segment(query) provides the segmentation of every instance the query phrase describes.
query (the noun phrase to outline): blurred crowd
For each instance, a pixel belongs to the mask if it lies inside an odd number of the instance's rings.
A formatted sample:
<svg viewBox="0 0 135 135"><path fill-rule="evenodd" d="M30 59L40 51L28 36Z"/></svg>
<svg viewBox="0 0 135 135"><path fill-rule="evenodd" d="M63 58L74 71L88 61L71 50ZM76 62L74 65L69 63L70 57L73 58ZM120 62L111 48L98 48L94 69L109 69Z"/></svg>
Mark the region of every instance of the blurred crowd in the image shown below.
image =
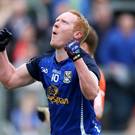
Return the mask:
<svg viewBox="0 0 135 135"><path fill-rule="evenodd" d="M13 34L14 39L7 48L8 55L11 62L16 66L28 61L31 58L49 51L52 49L49 43L51 34L51 29L56 17L61 13L70 9L75 9L79 11L87 18L89 22L95 29L98 35L99 40L98 45L96 52L95 57L97 64L101 67L104 72L107 84L107 88L105 100L105 106L104 115L101 120L103 124L103 130L119 131L123 131L128 134L135 134L135 72L135 10L129 9L124 10L120 9L114 10L112 4L116 0L0 0L0 28L6 28L10 30ZM45 98L45 93L42 87L38 82L34 84L27 87L20 88L23 90L8 91L0 84L0 124L6 124L6 129L4 126L0 126L2 135L16 134L15 135L49 135L49 122L41 123L38 119L36 113L36 108L38 105L42 106L47 106L47 101ZM9 132L7 131L7 127L11 131Z"/></svg>

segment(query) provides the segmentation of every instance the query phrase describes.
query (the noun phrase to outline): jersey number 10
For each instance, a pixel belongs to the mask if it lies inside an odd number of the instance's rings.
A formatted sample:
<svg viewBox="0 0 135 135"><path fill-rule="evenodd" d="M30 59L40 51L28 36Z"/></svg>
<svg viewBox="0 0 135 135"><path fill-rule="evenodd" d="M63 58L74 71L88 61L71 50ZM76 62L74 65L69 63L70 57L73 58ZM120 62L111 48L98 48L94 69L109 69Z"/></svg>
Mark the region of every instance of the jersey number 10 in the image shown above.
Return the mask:
<svg viewBox="0 0 135 135"><path fill-rule="evenodd" d="M57 74L53 73L52 76L51 81L56 82L60 81L59 80L59 74Z"/></svg>

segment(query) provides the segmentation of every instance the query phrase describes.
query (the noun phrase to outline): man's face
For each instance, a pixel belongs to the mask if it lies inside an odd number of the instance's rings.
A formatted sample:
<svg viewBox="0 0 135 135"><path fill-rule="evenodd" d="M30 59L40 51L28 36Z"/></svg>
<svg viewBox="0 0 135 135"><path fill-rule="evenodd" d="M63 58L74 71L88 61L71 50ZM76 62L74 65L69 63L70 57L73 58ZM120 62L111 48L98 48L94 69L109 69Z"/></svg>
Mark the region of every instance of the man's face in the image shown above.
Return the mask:
<svg viewBox="0 0 135 135"><path fill-rule="evenodd" d="M75 23L77 20L77 16L69 12L66 12L57 17L52 30L52 35L50 43L53 47L57 49L59 48L63 48L65 45L66 44L73 39L74 31L74 27Z"/></svg>

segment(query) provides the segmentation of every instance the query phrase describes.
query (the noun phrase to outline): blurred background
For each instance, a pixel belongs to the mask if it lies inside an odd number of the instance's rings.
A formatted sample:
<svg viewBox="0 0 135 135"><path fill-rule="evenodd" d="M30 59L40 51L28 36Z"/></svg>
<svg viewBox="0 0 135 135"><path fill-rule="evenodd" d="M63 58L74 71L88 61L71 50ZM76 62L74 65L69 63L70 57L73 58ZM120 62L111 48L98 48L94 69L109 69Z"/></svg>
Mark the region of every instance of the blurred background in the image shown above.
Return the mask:
<svg viewBox="0 0 135 135"><path fill-rule="evenodd" d="M52 26L56 17L61 13L70 9L75 9L79 11L87 18L89 22L95 29L99 37L99 41L95 57L97 63L101 68L105 75L107 85L104 114L101 120L103 127L103 135L135 135L135 0L0 0L0 27L1 29L5 27L9 29L13 33L14 39L12 43L7 48L8 55L11 62L16 66L18 66L35 56L42 54L50 50L51 48L49 44ZM36 110L37 106L47 106L46 96L41 84L37 82L32 85L14 90L8 91L0 84L0 135L49 135L49 124L47 120L43 124L37 119Z"/></svg>

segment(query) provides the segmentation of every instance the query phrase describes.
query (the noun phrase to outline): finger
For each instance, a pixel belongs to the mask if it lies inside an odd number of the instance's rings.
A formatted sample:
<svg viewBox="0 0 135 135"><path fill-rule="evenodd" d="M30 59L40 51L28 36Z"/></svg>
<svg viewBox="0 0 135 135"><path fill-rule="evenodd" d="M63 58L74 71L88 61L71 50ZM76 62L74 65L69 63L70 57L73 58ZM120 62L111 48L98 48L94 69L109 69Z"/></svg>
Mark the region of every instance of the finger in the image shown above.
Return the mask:
<svg viewBox="0 0 135 135"><path fill-rule="evenodd" d="M4 45L8 44L9 40L10 39L5 38L7 39L5 39L2 41L0 41L0 45Z"/></svg>
<svg viewBox="0 0 135 135"><path fill-rule="evenodd" d="M10 30L6 29L8 28L4 28L4 33L5 31L6 36L11 37L12 37L12 33L8 31Z"/></svg>

